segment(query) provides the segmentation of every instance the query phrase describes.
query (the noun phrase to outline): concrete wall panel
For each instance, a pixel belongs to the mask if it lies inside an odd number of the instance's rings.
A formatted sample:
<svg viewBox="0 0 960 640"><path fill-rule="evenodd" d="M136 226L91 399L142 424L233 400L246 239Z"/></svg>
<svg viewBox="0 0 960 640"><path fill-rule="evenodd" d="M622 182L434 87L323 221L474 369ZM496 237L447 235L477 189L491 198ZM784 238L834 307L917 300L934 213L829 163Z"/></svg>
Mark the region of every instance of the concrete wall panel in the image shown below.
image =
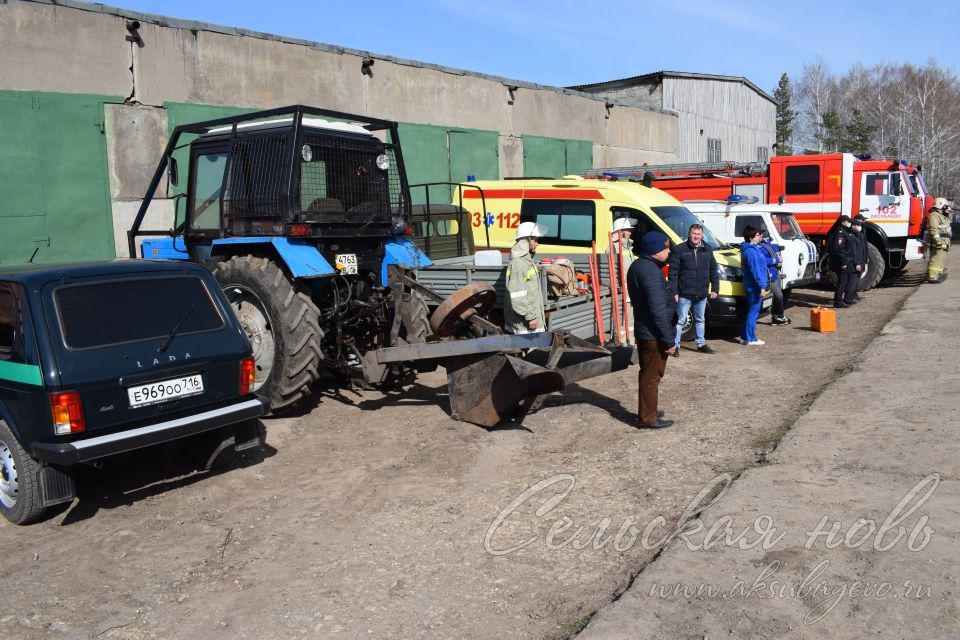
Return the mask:
<svg viewBox="0 0 960 640"><path fill-rule="evenodd" d="M129 96L132 90L131 59L131 44L125 40L127 34L124 18L51 5L20 2L0 5L0 89Z"/></svg>
<svg viewBox="0 0 960 640"><path fill-rule="evenodd" d="M111 196L112 200L129 200L143 198L167 142L167 115L165 109L132 105L105 105L105 121L108 150L108 162ZM159 187L162 193L166 187L164 178Z"/></svg>

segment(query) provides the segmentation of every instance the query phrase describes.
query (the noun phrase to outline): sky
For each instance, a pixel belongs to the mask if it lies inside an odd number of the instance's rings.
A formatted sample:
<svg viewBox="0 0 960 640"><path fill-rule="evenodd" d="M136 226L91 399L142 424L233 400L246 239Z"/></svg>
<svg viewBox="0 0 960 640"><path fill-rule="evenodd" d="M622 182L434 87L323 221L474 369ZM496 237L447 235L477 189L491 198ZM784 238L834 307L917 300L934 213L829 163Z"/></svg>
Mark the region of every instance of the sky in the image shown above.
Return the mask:
<svg viewBox="0 0 960 640"><path fill-rule="evenodd" d="M885 62L923 65L932 60L954 74L960 70L960 53L955 32L960 10L957 1L896 2L773 0L604 0L591 2L564 0L406 0L353 2L320 0L115 0L104 4L131 10L270 33L552 86L567 86L612 80L663 70L745 77L771 94L783 72L797 80L804 66L821 56L832 73L841 75L858 63L868 67Z"/></svg>

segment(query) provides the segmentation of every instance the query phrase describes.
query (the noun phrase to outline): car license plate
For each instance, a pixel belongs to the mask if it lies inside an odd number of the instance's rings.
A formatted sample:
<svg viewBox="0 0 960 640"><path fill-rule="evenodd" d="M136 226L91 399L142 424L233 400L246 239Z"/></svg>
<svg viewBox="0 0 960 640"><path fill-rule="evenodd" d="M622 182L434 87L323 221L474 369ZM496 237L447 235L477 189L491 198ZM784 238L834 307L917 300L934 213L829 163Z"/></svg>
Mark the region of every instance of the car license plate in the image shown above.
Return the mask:
<svg viewBox="0 0 960 640"><path fill-rule="evenodd" d="M200 374L178 378L127 388L130 408L135 408L150 405L201 394L204 392L203 380Z"/></svg>
<svg viewBox="0 0 960 640"><path fill-rule="evenodd" d="M772 304L773 299L772 298L767 298L762 301L762 309L766 309L770 307Z"/></svg>
<svg viewBox="0 0 960 640"><path fill-rule="evenodd" d="M344 266L343 274L354 275L358 273L358 264L356 254L336 254L336 262Z"/></svg>

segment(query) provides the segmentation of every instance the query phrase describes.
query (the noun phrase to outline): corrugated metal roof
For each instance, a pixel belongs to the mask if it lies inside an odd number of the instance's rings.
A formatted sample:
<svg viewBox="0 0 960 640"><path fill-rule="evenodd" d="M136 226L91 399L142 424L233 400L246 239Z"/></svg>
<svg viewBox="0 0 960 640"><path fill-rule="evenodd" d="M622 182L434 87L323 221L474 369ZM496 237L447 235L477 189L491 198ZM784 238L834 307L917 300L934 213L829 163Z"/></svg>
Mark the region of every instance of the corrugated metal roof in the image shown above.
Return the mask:
<svg viewBox="0 0 960 640"><path fill-rule="evenodd" d="M779 104L773 97L758 87L747 78L740 76L732 76L663 70L652 73L596 83L586 84L567 87L572 90L593 93L606 89L610 89L649 84L653 81L660 84L665 77L733 82L741 83L747 86L764 98L775 104Z"/></svg>

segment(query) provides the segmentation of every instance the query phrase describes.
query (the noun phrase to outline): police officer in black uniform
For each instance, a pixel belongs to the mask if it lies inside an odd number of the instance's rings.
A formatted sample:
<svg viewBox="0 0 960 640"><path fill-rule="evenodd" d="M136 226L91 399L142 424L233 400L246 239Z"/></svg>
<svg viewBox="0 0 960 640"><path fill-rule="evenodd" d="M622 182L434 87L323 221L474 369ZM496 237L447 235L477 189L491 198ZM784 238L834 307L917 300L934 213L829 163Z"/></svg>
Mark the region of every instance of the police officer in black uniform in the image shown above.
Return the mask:
<svg viewBox="0 0 960 640"><path fill-rule="evenodd" d="M851 284L851 280L856 278L858 274L856 270L855 262L851 240L851 218L847 215L842 215L840 219L840 225L832 239L830 247L830 267L837 277L837 284L834 299L834 308L846 308L850 306L846 301L846 296Z"/></svg>
<svg viewBox="0 0 960 640"><path fill-rule="evenodd" d="M846 291L845 302L849 305L856 304L860 299L858 291L861 282L861 278L866 268L867 260L867 243L866 234L863 230L862 226L865 219L862 214L858 214L852 221L852 225L850 231L850 241L852 249L853 261L855 272L854 277L850 281L850 288Z"/></svg>

